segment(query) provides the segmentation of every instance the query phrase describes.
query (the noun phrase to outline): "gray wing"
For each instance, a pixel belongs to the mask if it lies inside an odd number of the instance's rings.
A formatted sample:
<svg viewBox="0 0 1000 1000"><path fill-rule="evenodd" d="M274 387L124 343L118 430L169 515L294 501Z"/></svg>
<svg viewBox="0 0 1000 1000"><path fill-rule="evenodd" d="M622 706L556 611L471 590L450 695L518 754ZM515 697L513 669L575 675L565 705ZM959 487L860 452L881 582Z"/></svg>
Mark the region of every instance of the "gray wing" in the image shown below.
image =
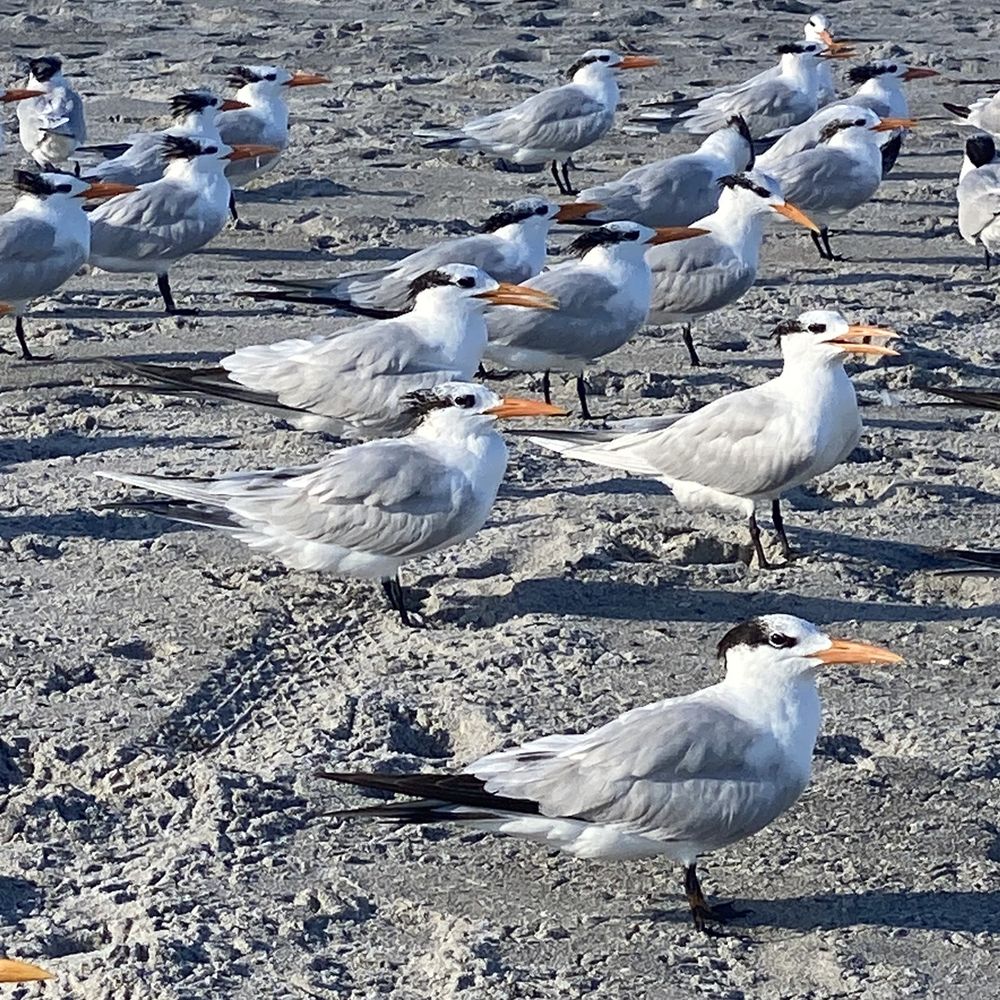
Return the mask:
<svg viewBox="0 0 1000 1000"><path fill-rule="evenodd" d="M1000 172L991 165L971 171L958 185L959 229L964 238L974 241L976 237L1000 215Z"/></svg>
<svg viewBox="0 0 1000 1000"><path fill-rule="evenodd" d="M82 142L86 136L86 130L82 99L70 88L59 88L50 92L46 101L37 107L38 116L37 127L42 130L73 137Z"/></svg>
<svg viewBox="0 0 1000 1000"><path fill-rule="evenodd" d="M163 132L137 134L131 137L131 144L127 150L119 156L99 163L87 170L87 176L110 182L137 185L149 183L162 177L165 165L162 149Z"/></svg>
<svg viewBox="0 0 1000 1000"><path fill-rule="evenodd" d="M881 177L867 175L863 170L859 170L853 158L834 148L821 145L799 153L772 167L769 171L780 183L782 193L788 201L807 212L821 212L843 210L846 201L852 201L860 204L872 197L878 188Z"/></svg>
<svg viewBox="0 0 1000 1000"><path fill-rule="evenodd" d="M502 251L499 240L489 233L482 233L442 241L420 250L402 260L394 271L395 277L408 282L429 270L451 263L461 263L477 266L499 281L522 280L508 277L510 265Z"/></svg>
<svg viewBox="0 0 1000 1000"><path fill-rule="evenodd" d="M773 739L703 695L665 701L637 709L583 736L546 738L478 760L467 770L486 782L487 791L537 802L542 815L618 825L623 831L669 841L723 844L762 828L798 796L802 782L792 782L782 768L782 756Z"/></svg>
<svg viewBox="0 0 1000 1000"><path fill-rule="evenodd" d="M689 119L695 130L720 128L731 115L740 114L745 118L753 135L762 135L772 130L789 127L805 121L816 109L815 101L811 102L805 94L779 80L767 80L761 85L720 96L719 102L707 108L699 107L681 117Z"/></svg>
<svg viewBox="0 0 1000 1000"><path fill-rule="evenodd" d="M720 308L739 298L753 284L755 271L712 234L654 248L646 253L653 275L651 321L656 322L671 314L696 315Z"/></svg>
<svg viewBox="0 0 1000 1000"><path fill-rule="evenodd" d="M54 227L39 220L25 217L11 217L0 215L0 301L12 301L27 300L49 292L70 277L87 260L83 248L76 245L57 245Z"/></svg>
<svg viewBox="0 0 1000 1000"><path fill-rule="evenodd" d="M260 117L251 109L239 109L221 113L218 117L217 122L220 135L223 141L230 146L241 144L256 144L261 142L262 127Z"/></svg>

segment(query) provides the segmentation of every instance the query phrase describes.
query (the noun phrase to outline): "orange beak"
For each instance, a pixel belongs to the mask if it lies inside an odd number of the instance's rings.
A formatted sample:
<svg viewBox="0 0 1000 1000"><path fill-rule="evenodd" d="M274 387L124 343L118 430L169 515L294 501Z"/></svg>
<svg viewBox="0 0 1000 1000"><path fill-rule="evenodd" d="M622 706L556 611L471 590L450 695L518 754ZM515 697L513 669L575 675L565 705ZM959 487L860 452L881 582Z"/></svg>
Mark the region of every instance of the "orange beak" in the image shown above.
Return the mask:
<svg viewBox="0 0 1000 1000"><path fill-rule="evenodd" d="M289 87L293 87L314 85L330 83L332 81L325 76L297 71L289 81L285 85Z"/></svg>
<svg viewBox="0 0 1000 1000"><path fill-rule="evenodd" d="M576 202L572 203L563 204L553 218L553 221L564 223L571 222L586 218L587 215L605 207L599 203L593 202Z"/></svg>
<svg viewBox="0 0 1000 1000"><path fill-rule="evenodd" d="M0 303L0 315L5 315L14 311L14 307L7 303Z"/></svg>
<svg viewBox="0 0 1000 1000"><path fill-rule="evenodd" d="M502 419L520 417L543 416L566 416L568 411L542 401L516 397L504 397L500 405L483 411Z"/></svg>
<svg viewBox="0 0 1000 1000"><path fill-rule="evenodd" d="M137 190L137 186L113 182L95 182L77 196L88 199L94 199L107 198L122 194L132 192Z"/></svg>
<svg viewBox="0 0 1000 1000"><path fill-rule="evenodd" d="M827 46L828 50L833 52L846 51L848 48L848 43L842 41L838 41L833 38L829 31L824 29L818 35L819 39Z"/></svg>
<svg viewBox="0 0 1000 1000"><path fill-rule="evenodd" d="M647 68L660 65L660 59L655 57L639 55L627 55L622 60L615 68L621 70L625 70Z"/></svg>
<svg viewBox="0 0 1000 1000"><path fill-rule="evenodd" d="M835 42L828 48L819 54L818 58L827 59L845 59L852 58L856 52L844 43Z"/></svg>
<svg viewBox="0 0 1000 1000"><path fill-rule="evenodd" d="M914 127L919 123L918 120L909 118L884 118L876 125L870 127L870 131L881 132L891 131L899 128L910 128Z"/></svg>
<svg viewBox="0 0 1000 1000"><path fill-rule="evenodd" d="M52 974L34 965L11 959L0 959L0 983L14 983L40 981L54 978Z"/></svg>
<svg viewBox="0 0 1000 1000"><path fill-rule="evenodd" d="M280 153L281 149L275 146L251 144L242 144L234 146L232 150L225 158L231 161L261 157Z"/></svg>
<svg viewBox="0 0 1000 1000"><path fill-rule="evenodd" d="M558 300L547 293L529 286L509 283L501 282L497 288L479 293L475 297L487 300L494 305L509 305L553 310L558 308Z"/></svg>
<svg viewBox="0 0 1000 1000"><path fill-rule="evenodd" d="M688 239L707 234L710 230L692 227L659 227L654 235L646 241L647 245L659 245Z"/></svg>
<svg viewBox="0 0 1000 1000"><path fill-rule="evenodd" d="M5 90L0 98L0 102L8 103L45 95L43 91L19 88Z"/></svg>
<svg viewBox="0 0 1000 1000"><path fill-rule="evenodd" d="M909 81L924 78L928 78L940 75L938 71L935 71L929 68L917 67L911 67L903 74L902 79L905 81Z"/></svg>
<svg viewBox="0 0 1000 1000"><path fill-rule="evenodd" d="M777 213L817 233L821 232L820 227L814 222L803 212L795 206L786 202L780 205L776 205L772 206Z"/></svg>
<svg viewBox="0 0 1000 1000"><path fill-rule="evenodd" d="M894 664L903 662L903 657L885 648L862 642L842 639L833 639L829 648L817 653L810 654L809 658L817 660L824 664Z"/></svg>
<svg viewBox="0 0 1000 1000"><path fill-rule="evenodd" d="M827 342L839 345L845 353L863 354L881 356L899 356L899 352L886 346L872 343L853 343L855 339L872 338L886 341L899 338L899 334L893 330L864 324L853 324L848 327L848 332L840 337Z"/></svg>
<svg viewBox="0 0 1000 1000"><path fill-rule="evenodd" d="M233 99L225 99L219 107L219 110L224 112L238 110L250 107L250 105L244 102Z"/></svg>

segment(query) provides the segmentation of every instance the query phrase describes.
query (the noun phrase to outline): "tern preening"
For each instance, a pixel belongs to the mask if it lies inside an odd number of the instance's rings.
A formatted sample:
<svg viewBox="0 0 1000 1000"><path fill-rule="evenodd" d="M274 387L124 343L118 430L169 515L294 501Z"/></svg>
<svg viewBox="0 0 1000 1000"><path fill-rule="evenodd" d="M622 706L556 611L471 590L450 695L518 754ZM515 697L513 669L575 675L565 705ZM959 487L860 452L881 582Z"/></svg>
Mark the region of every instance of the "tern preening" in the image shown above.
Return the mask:
<svg viewBox="0 0 1000 1000"><path fill-rule="evenodd" d="M972 246L983 247L985 265L988 270L991 264L991 258L1000 252L1000 162L996 162L996 145L991 135L976 135L966 141L965 159L970 169L964 170L957 188L959 230L963 239Z"/></svg>
<svg viewBox="0 0 1000 1000"><path fill-rule="evenodd" d="M163 140L167 136L173 136L213 141L220 141L218 119L221 112L247 107L241 102L222 98L206 90L187 90L170 97L171 116L175 124L164 130L131 134L124 142L100 144L80 147L80 152L96 152L106 156L105 160L87 169L86 174L88 178L138 185L154 181L162 178L167 162Z"/></svg>
<svg viewBox="0 0 1000 1000"><path fill-rule="evenodd" d="M886 341L897 336L893 331L867 325L850 325L838 311L812 310L776 328L784 363L780 375L762 384L726 395L661 427L616 435L603 431L546 431L531 438L537 444L575 459L658 479L669 487L682 507L691 510L714 509L746 517L753 547L761 568L768 567L755 512L759 502L770 501L773 521L786 559L792 557L780 510L781 495L842 463L856 447L862 428L854 388L842 365L849 355L895 356L895 351L870 339Z"/></svg>
<svg viewBox="0 0 1000 1000"><path fill-rule="evenodd" d="M618 179L586 189L578 195L578 201L601 204L601 210L590 213L590 217L608 221L629 220L654 228L689 225L695 220L711 214L718 207L720 178L752 169L754 165L753 141L745 121L736 114L703 141L698 150L642 165L631 170Z"/></svg>
<svg viewBox="0 0 1000 1000"><path fill-rule="evenodd" d="M442 240L409 255L388 267L362 272L353 272L332 278L287 280L262 279L251 283L272 286L275 293L261 296L278 300L330 305L369 315L389 314L407 307L413 281L428 271L455 263L464 263L481 269L500 282L520 283L537 274L542 268L546 254L546 241L553 222L568 223L583 221L602 206L592 203L574 203L558 206L544 198L528 197L512 202L493 214L481 225L479 233Z"/></svg>
<svg viewBox="0 0 1000 1000"><path fill-rule="evenodd" d="M54 978L53 974L35 965L23 961L6 958L1 958L0 963L0 983L19 983L43 981Z"/></svg>
<svg viewBox="0 0 1000 1000"><path fill-rule="evenodd" d="M711 906L703 893L695 867L703 854L730 846L761 831L794 805L810 781L813 752L822 719L817 674L831 665L895 665L904 659L882 646L831 637L811 623L789 615L769 614L744 622L727 632L716 649L725 671L723 680L703 689L636 708L584 733L545 736L480 758L457 773L320 772L319 777L411 798L332 812L335 818L368 818L400 824L451 824L528 839L583 859L622 860L664 856L684 866L684 889L694 925L698 930L737 914L731 907Z"/></svg>
<svg viewBox="0 0 1000 1000"><path fill-rule="evenodd" d="M484 386L453 381L413 393L406 402L416 426L406 437L373 441L338 449L313 466L226 474L215 479L185 479L102 471L99 475L162 495L168 499L128 502L124 506L220 530L295 569L327 572L342 577L380 580L390 602L405 625L412 624L398 574L403 563L466 541L486 523L507 467L507 447L495 424L499 418L560 415L566 412L539 401L500 397Z"/></svg>
<svg viewBox="0 0 1000 1000"><path fill-rule="evenodd" d="M86 140L86 128L83 101L62 73L62 60L55 56L44 56L29 60L29 74L26 90L41 92L41 96L19 102L17 110L20 142L25 151L41 168L52 167L72 157L78 146Z"/></svg>
<svg viewBox="0 0 1000 1000"><path fill-rule="evenodd" d="M287 102L288 88L331 83L329 78L320 74L297 71L293 73L279 66L263 65L241 66L230 69L229 82L237 88L234 98L244 107L225 111L218 123L220 138L230 146L261 145L273 147L272 152L230 163L226 171L233 188L240 188L273 167L289 141L289 112ZM237 218L235 198L231 193L229 207L233 218Z"/></svg>
<svg viewBox="0 0 1000 1000"><path fill-rule="evenodd" d="M659 66L659 59L640 55L623 55L607 49L591 49L568 69L569 83L543 91L510 108L472 120L453 129L423 129L416 133L418 137L430 139L425 148L473 150L500 157L515 164L538 164L550 162L552 175L561 194L575 194L569 178L569 167L572 154L598 141L612 126L619 99L619 90L616 76L619 71Z"/></svg>
<svg viewBox="0 0 1000 1000"><path fill-rule="evenodd" d="M482 359L487 340L486 310L501 306L547 310L556 308L556 300L541 290L498 282L478 268L461 264L447 264L416 277L411 284L409 308L395 317L363 323L328 334L241 348L211 368L185 368L164 365L117 363L118 367L148 380L150 384L127 387L138 391L229 399L272 410L302 429L319 430L349 438L372 438L401 433L413 423L407 396L445 382L472 379Z"/></svg>
<svg viewBox="0 0 1000 1000"><path fill-rule="evenodd" d="M649 321L653 325L681 324L683 339L693 366L701 364L691 334L691 321L739 300L755 282L765 219L775 212L816 232L820 228L795 206L786 201L776 181L759 170L720 178L719 204L715 212L694 222L691 227L709 231L700 239L651 247L646 254L654 278Z"/></svg>
<svg viewBox="0 0 1000 1000"><path fill-rule="evenodd" d="M90 260L93 265L111 273L154 273L167 313L174 314L186 312L176 307L167 274L174 263L205 246L225 228L231 188L224 169L227 163L269 154L274 147L253 145L230 147L223 142L168 135L161 140L166 165L162 179L138 186L133 192L99 206L90 216L92 230Z"/></svg>
<svg viewBox="0 0 1000 1000"><path fill-rule="evenodd" d="M135 189L128 186L101 182L95 183L61 172L35 173L16 169L13 180L20 194L13 207L0 217L0 302L8 304L15 317L15 332L24 360L33 360L23 329L23 316L32 300L52 293L70 278L88 259L91 247L91 226L83 207L83 199L122 195Z"/></svg>
<svg viewBox="0 0 1000 1000"><path fill-rule="evenodd" d="M554 311L528 311L506 307L491 311L487 318L489 336L485 357L511 369L543 372L543 391L546 402L550 401L549 371L553 370L574 373L583 418L590 419L583 372L593 361L622 347L645 323L649 309L653 278L645 254L649 247L702 236L707 230L684 227L654 229L632 222L615 222L586 231L566 249L574 259L553 266L526 282L526 286L551 296L559 305Z"/></svg>

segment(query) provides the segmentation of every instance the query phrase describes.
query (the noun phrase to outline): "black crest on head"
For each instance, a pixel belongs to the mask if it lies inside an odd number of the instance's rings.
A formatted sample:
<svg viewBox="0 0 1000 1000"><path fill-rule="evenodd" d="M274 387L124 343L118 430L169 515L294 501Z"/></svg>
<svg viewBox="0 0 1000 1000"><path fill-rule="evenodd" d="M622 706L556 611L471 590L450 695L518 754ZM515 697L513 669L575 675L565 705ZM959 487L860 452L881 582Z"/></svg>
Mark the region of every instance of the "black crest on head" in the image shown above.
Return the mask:
<svg viewBox="0 0 1000 1000"><path fill-rule="evenodd" d="M217 99L214 95L206 91L188 90L172 96L169 101L171 109L171 113L174 118L182 118L192 113L202 111L216 103Z"/></svg>
<svg viewBox="0 0 1000 1000"><path fill-rule="evenodd" d="M475 279L471 276L464 276L457 280L451 275L446 272L434 269L423 273L411 281L409 285L409 297L411 302L423 291L435 287L440 287L452 285L458 285L462 287L474 287Z"/></svg>
<svg viewBox="0 0 1000 1000"><path fill-rule="evenodd" d="M570 244L565 249L565 253L570 256L581 257L594 248L639 240L640 234L638 230L629 230L613 229L606 227L596 227L586 230Z"/></svg>
<svg viewBox="0 0 1000 1000"><path fill-rule="evenodd" d="M229 71L227 80L231 86L238 88L248 84L259 82L263 79L261 76L249 67L240 65L232 67Z"/></svg>
<svg viewBox="0 0 1000 1000"><path fill-rule="evenodd" d="M761 197L767 198L771 197L771 192L762 186L757 184L744 174L735 174L722 176L718 180L718 184L720 188L743 188L752 192Z"/></svg>
<svg viewBox="0 0 1000 1000"><path fill-rule="evenodd" d="M863 126L867 123L862 119L853 119L849 120L837 120L827 123L822 129L819 135L819 142L827 142L840 132L855 126Z"/></svg>
<svg viewBox="0 0 1000 1000"><path fill-rule="evenodd" d="M782 336L799 332L803 332L803 328L797 319L783 321L777 324L770 335L770 338L780 343Z"/></svg>
<svg viewBox="0 0 1000 1000"><path fill-rule="evenodd" d="M755 153L753 145L753 139L747 123L744 117L738 113L730 117L726 123L726 127L735 129L747 142L749 149L749 159L745 169L749 170L754 168L755 162Z"/></svg>
<svg viewBox="0 0 1000 1000"><path fill-rule="evenodd" d="M778 54L791 54L789 53L801 54L811 50L807 44L795 42L780 45L776 50Z"/></svg>
<svg viewBox="0 0 1000 1000"><path fill-rule="evenodd" d="M535 208L512 203L492 215L483 222L480 228L481 232L486 233L495 232L505 226L518 223L536 215Z"/></svg>
<svg viewBox="0 0 1000 1000"><path fill-rule="evenodd" d="M433 390L428 389L414 391L403 396L400 401L402 406L414 420L418 420L435 410L447 408L455 404L451 398L437 393Z"/></svg>
<svg viewBox="0 0 1000 1000"><path fill-rule="evenodd" d="M51 183L40 174L30 171L15 169L13 173L14 184L17 190L21 192L38 196L45 196L53 193L54 189Z"/></svg>
<svg viewBox="0 0 1000 1000"><path fill-rule="evenodd" d="M589 55L580 58L570 66L566 73L567 77L571 79L579 70L588 65L599 61L599 57L594 55Z"/></svg>
<svg viewBox="0 0 1000 1000"><path fill-rule="evenodd" d="M879 76L890 72L889 66L884 64L874 63L871 63L851 68L848 74L849 81L856 86L860 85Z"/></svg>
<svg viewBox="0 0 1000 1000"><path fill-rule="evenodd" d="M966 140L966 154L975 167L980 167L992 162L996 155L996 145L994 139L988 135L976 135Z"/></svg>
<svg viewBox="0 0 1000 1000"><path fill-rule="evenodd" d="M200 142L191 138L182 136L164 135L162 139L163 157L168 160L192 159L218 148L213 144L204 145Z"/></svg>
<svg viewBox="0 0 1000 1000"><path fill-rule="evenodd" d="M794 646L797 640L792 637L780 635L769 628L766 622L759 618L755 618L739 624L728 631L718 644L717 655L719 659L725 659L727 654L732 648L742 645L751 647L768 646L775 648L788 648Z"/></svg>
<svg viewBox="0 0 1000 1000"><path fill-rule="evenodd" d="M32 76L40 82L45 82L49 80L61 70L62 66L62 60L55 56L43 56L29 60L29 68Z"/></svg>

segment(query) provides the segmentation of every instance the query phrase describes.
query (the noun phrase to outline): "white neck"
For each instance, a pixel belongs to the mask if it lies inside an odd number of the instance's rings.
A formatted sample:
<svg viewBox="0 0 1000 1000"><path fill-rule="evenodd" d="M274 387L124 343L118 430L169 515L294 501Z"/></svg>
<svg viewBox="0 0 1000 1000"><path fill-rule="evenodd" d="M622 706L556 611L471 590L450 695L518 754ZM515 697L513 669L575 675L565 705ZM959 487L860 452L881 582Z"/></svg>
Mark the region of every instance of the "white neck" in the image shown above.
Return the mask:
<svg viewBox="0 0 1000 1000"><path fill-rule="evenodd" d="M573 84L585 90L592 96L606 107L613 111L617 108L620 92L614 70L603 63L596 62L587 64L575 73L572 80Z"/></svg>
<svg viewBox="0 0 1000 1000"><path fill-rule="evenodd" d="M799 53L784 53L781 60L781 74L793 85L815 98L817 88L817 77L816 73L817 61L814 57Z"/></svg>
<svg viewBox="0 0 1000 1000"><path fill-rule="evenodd" d="M699 152L717 157L724 163L726 168L734 172L745 169L748 159L748 147L745 139L734 128L723 128L709 135L701 144Z"/></svg>
<svg viewBox="0 0 1000 1000"><path fill-rule="evenodd" d="M764 229L762 212L758 205L748 201L749 197L759 201L757 195L726 189L721 192L718 210L711 215L692 224L698 228L708 228L718 240L733 248L743 260L756 264L758 257Z"/></svg>
<svg viewBox="0 0 1000 1000"><path fill-rule="evenodd" d="M207 108L197 111L193 111L184 116L175 127L179 127L191 135L201 135L211 139L219 139L219 133L217 124L218 112L216 108Z"/></svg>

